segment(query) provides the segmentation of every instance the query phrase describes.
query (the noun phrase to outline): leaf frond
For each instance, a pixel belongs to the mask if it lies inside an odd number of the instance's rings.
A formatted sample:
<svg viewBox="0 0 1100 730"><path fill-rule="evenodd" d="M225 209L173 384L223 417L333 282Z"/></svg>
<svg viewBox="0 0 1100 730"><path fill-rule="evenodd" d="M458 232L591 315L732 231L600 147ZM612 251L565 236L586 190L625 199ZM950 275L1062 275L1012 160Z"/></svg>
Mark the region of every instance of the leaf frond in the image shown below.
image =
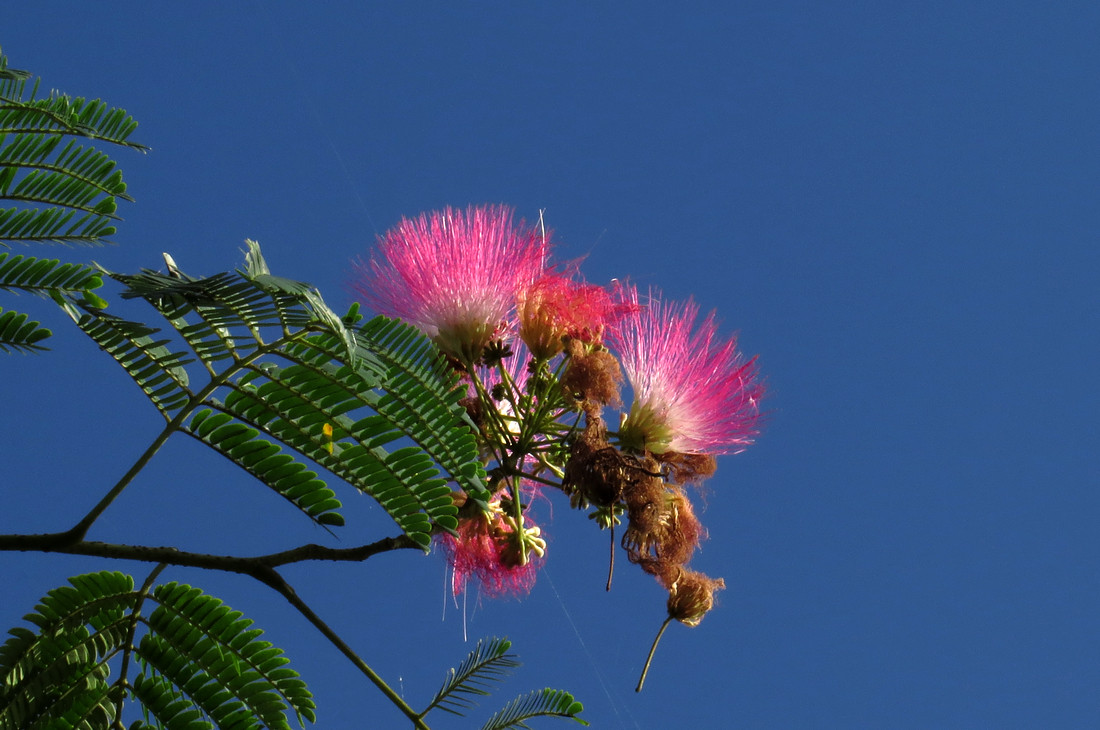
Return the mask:
<svg viewBox="0 0 1100 730"><path fill-rule="evenodd" d="M577 716L584 708L569 692L547 688L542 690L535 690L514 699L494 715L482 726L481 730L506 730L510 728L532 730L526 721L538 717L556 717L568 719L588 727L588 722Z"/></svg>
<svg viewBox="0 0 1100 730"><path fill-rule="evenodd" d="M124 369L165 417L170 418L187 405L191 398L188 373L184 366L191 361L186 352L174 352L166 346L170 340L152 338L159 330L106 313L102 310L71 299L63 300L63 307L77 325Z"/></svg>
<svg viewBox="0 0 1100 730"><path fill-rule="evenodd" d="M116 654L125 636L125 614L134 605L133 581L121 573L104 572L71 578L70 585L51 590L25 619L35 625L37 632L20 627L10 630L10 637L0 649L0 727L23 727L38 726L79 727L80 723L70 724L77 718L99 717L103 724L91 724L104 727L115 715L110 693L108 660Z"/></svg>
<svg viewBox="0 0 1100 730"><path fill-rule="evenodd" d="M55 92L44 98L38 98L38 82L30 83L30 74L6 68L6 59L0 56L0 200L11 200L16 206L0 208L0 246L9 247L14 243L46 243L102 245L116 232L118 200L132 201L116 163L106 152L84 143L80 139L146 151L145 147L128 139L138 125L124 110L113 108L101 100L88 100Z"/></svg>
<svg viewBox="0 0 1100 730"><path fill-rule="evenodd" d="M27 87L29 76L9 80L0 85L0 134L12 132L58 134L88 138L147 152L148 147L128 140L137 127L137 122L124 110L112 107L100 99L91 100L55 92L46 97L37 98L38 83Z"/></svg>
<svg viewBox="0 0 1100 730"><path fill-rule="evenodd" d="M142 640L137 650L149 667L183 693L218 727L257 727L290 728L285 714L289 708L301 716L315 721L315 707L311 695L297 673L287 667L289 661L280 649L259 638L263 632L252 627L252 622L217 599L195 588L175 583L157 586L152 595L160 604L147 619L150 631Z"/></svg>
<svg viewBox="0 0 1100 730"><path fill-rule="evenodd" d="M25 81L33 75L27 71L9 68L6 56L0 53L0 82L12 82Z"/></svg>
<svg viewBox="0 0 1100 730"><path fill-rule="evenodd" d="M59 260L20 255L13 255L6 252L0 252L0 290L32 293L47 297L53 292L70 293L90 291L102 286L102 275L96 268L81 264L63 263Z"/></svg>
<svg viewBox="0 0 1100 730"><path fill-rule="evenodd" d="M0 728L106 728L113 721L120 699L134 700L161 727L195 730L202 728L290 728L288 713L296 717L299 725L316 720L312 696L281 650L260 638L262 633L237 611L197 589L173 583L158 586L148 595L134 589L133 579L120 573L100 572L70 578L70 585L51 590L25 619L35 628L15 627L0 649ZM132 652L141 668L137 678L122 676L109 682L111 659ZM140 614L143 599L158 604L147 619ZM135 647L131 642L134 628L140 625L147 631Z"/></svg>
<svg viewBox="0 0 1100 730"><path fill-rule="evenodd" d="M336 495L318 475L317 466L376 499L410 538L427 550L433 530L455 530L457 522L452 483L462 487L474 500L487 500L484 469L479 458L473 426L459 402L462 393L456 377L429 339L412 327L379 317L358 328L354 312L341 319L326 306L319 292L308 284L272 275L257 243L249 241L245 270L204 277L187 276L168 256L168 273L145 270L136 275L106 274L125 286L123 299L141 299L154 307L169 325L163 331L69 299L63 304L83 330L126 369L166 419L169 429L182 431L222 454L322 525L343 525Z"/></svg>
<svg viewBox="0 0 1100 730"><path fill-rule="evenodd" d="M470 460L468 455L477 449L475 437L476 429L459 403L465 392L458 385L458 375L451 370L430 339L411 325L383 317L376 317L364 324L358 331L366 346L394 371L386 396L377 405L378 412L411 433L422 435L416 442L443 467L457 484L472 498L487 505L490 495L485 485L486 475L481 460ZM452 424L456 412L462 422L458 427L440 428L440 423Z"/></svg>
<svg viewBox="0 0 1100 730"><path fill-rule="evenodd" d="M463 715L464 711L477 704L476 697L488 696L491 684L502 680L521 664L513 654L507 653L512 644L506 639L492 638L479 640L475 648L458 667L450 669L442 685L428 706L420 714L421 718L436 707L453 714Z"/></svg>

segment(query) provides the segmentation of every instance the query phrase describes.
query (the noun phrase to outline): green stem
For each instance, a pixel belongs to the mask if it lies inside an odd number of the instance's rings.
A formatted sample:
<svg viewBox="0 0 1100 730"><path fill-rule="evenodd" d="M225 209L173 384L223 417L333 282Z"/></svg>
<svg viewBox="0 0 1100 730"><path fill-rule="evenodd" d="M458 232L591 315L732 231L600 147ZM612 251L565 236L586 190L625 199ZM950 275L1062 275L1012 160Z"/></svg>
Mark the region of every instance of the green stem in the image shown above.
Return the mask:
<svg viewBox="0 0 1100 730"><path fill-rule="evenodd" d="M80 542L85 536L93 523L113 502L136 476L143 469L176 429L175 424L169 423L138 459L116 484L67 534L71 536L73 542Z"/></svg>
<svg viewBox="0 0 1100 730"><path fill-rule="evenodd" d="M644 666L635 692L641 692L655 652L658 644L662 636L672 619L671 615L666 618L656 636L652 645Z"/></svg>
<svg viewBox="0 0 1100 730"><path fill-rule="evenodd" d="M134 639L143 603L148 596L153 583L163 570L169 566L165 563L160 563L150 574L146 579L140 590L132 612L125 645L125 650L119 672L119 679L116 684L119 688L118 697L116 701L116 716L113 726L114 730L124 730L125 726L122 721L123 706L126 696L125 687L128 683L126 678L134 646Z"/></svg>
<svg viewBox="0 0 1100 730"><path fill-rule="evenodd" d="M608 592L611 590L615 561L614 519L614 515L612 513L612 521L610 525L610 544L609 571L605 590Z"/></svg>
<svg viewBox="0 0 1100 730"><path fill-rule="evenodd" d="M430 730L421 717L361 658L299 597L291 587L276 571L272 570L269 573L270 579L263 581L282 595L339 650L404 714L410 719L418 730Z"/></svg>

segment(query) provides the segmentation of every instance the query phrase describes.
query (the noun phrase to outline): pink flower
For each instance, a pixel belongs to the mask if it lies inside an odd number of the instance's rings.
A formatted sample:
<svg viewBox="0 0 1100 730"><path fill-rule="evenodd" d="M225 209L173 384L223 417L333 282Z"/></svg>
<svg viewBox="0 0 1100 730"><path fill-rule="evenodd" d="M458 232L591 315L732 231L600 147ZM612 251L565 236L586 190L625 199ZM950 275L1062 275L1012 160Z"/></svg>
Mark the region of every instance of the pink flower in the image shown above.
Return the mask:
<svg viewBox="0 0 1100 730"><path fill-rule="evenodd" d="M759 417L758 405L763 393L754 359L746 361L736 349L736 338L724 340L717 337L714 313L709 314L697 329L693 328L699 309L691 300L681 304L663 302L651 290L649 303L625 318L609 337L619 354L622 366L634 392L634 400L620 432L620 441L624 447L640 451L719 454L740 451L756 436ZM635 287L626 287L627 302L640 303Z"/></svg>
<svg viewBox="0 0 1100 730"><path fill-rule="evenodd" d="M526 514L523 519L527 545L534 543L542 544L537 555L532 549L521 549L520 537L515 528L515 521L501 511L500 501L493 501L489 514L479 513L460 521L457 537L444 532L436 538L453 570L452 591L456 596L465 590L470 579L476 579L484 596L493 597L526 595L533 586L542 560L542 550L546 542L539 537L540 531Z"/></svg>
<svg viewBox="0 0 1100 730"><path fill-rule="evenodd" d="M519 335L537 358L549 359L563 350L563 337L567 336L587 343L600 342L605 328L635 309L621 300L621 287L616 287L610 291L601 287L574 280L570 275L554 272L541 277L528 288L518 294Z"/></svg>
<svg viewBox="0 0 1100 730"><path fill-rule="evenodd" d="M465 362L475 362L489 341L503 332L514 307L516 291L527 287L543 273L549 247L544 237L521 221L518 226L513 226L513 210L505 206L470 206L464 213L450 208L420 216L414 220L405 219L379 239L377 252L367 264L358 261L354 266L361 277L350 285L375 311L413 323L434 339L444 352Z"/></svg>

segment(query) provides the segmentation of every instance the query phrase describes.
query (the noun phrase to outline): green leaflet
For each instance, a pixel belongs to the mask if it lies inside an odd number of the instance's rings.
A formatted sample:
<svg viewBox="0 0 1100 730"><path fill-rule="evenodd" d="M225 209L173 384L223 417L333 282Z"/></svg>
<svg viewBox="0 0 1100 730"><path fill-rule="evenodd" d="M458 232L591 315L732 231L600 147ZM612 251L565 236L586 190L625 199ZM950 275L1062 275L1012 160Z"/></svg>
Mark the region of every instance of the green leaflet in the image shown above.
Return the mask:
<svg viewBox="0 0 1100 730"><path fill-rule="evenodd" d="M502 681L511 671L521 665L515 655L508 652L512 644L506 639L495 638L479 640L475 648L457 668L450 669L444 682L429 705L420 713L422 717L435 707L456 715L463 715L465 711L476 704L476 697L489 695L490 683Z"/></svg>
<svg viewBox="0 0 1100 730"><path fill-rule="evenodd" d="M458 385L458 377L439 354L432 342L413 327L399 321L376 317L363 325L358 333L382 361L397 372L385 397L377 402L377 411L409 431L421 435L417 442L444 468L469 496L486 504L490 496L485 484L485 472L480 459L470 459L469 454L476 453L475 428L457 402L466 394ZM455 413L462 423L454 424Z"/></svg>
<svg viewBox="0 0 1100 730"><path fill-rule="evenodd" d="M76 293L89 291L102 286L102 277L100 272L93 267L80 264L63 263L56 259L48 259L0 252L0 289L17 292L27 292L44 295L54 292Z"/></svg>
<svg viewBox="0 0 1100 730"><path fill-rule="evenodd" d="M131 201L116 165L105 152L76 143L79 137L144 150L126 139L137 125L123 110L112 109L100 100L75 99L56 93L45 99L36 99L37 83L28 89L29 72L7 68L7 59L0 53L0 200L13 201L13 207L0 207L0 247L10 247L12 242L33 243L99 244L115 233L117 199ZM2 253L0 257L0 291L27 291L56 297L61 292L83 291L86 301L103 307L106 303L90 292L102 284L98 271L88 266ZM26 317L10 311L0 315L0 352L36 352L48 349L39 343L52 333Z"/></svg>
<svg viewBox="0 0 1100 730"><path fill-rule="evenodd" d="M290 716L315 721L313 698L280 649L261 639L252 622L200 590L174 583L157 586L149 595L135 590L132 578L117 572L101 572L72 577L69 585L50 591L26 618L37 630L18 627L9 632L11 636L0 648L0 727L15 729L35 727L63 728L106 727L115 717L118 693L142 705L144 711L166 728L290 728ZM131 651L133 656L127 667L138 675L112 678L109 663L119 664ZM133 630L139 629L138 641L130 642Z"/></svg>

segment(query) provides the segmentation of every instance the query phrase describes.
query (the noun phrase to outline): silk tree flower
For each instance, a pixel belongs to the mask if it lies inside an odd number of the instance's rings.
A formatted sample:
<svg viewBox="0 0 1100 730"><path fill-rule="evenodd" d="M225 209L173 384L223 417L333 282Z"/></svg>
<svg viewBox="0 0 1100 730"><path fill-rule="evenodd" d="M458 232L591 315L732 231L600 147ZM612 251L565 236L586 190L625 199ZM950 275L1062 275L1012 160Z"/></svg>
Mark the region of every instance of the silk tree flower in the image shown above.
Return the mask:
<svg viewBox="0 0 1100 730"><path fill-rule="evenodd" d="M502 206L469 206L464 212L450 208L402 221L378 240L378 250L367 263L357 262L354 267L359 276L350 286L376 312L409 321L430 336L444 352L467 364L477 361L487 343L504 332L519 290L528 288L544 271L549 244L539 232L521 222L513 224L513 209Z"/></svg>
<svg viewBox="0 0 1100 730"><path fill-rule="evenodd" d="M699 308L690 300L679 304L660 301L658 292L650 292L649 302L623 319L609 335L633 390L633 401L619 434L622 447L657 454L727 453L741 451L756 436L759 417L758 405L763 393L754 359L746 361L736 348L736 338L719 339L713 312L695 328ZM640 304L635 287L626 287L626 301Z"/></svg>
<svg viewBox="0 0 1100 730"><path fill-rule="evenodd" d="M526 595L533 586L545 551L546 544L538 527L525 515L522 533L517 531L515 519L505 513L498 498L490 503L489 513L478 512L460 520L457 530L458 537L443 532L436 538L452 569L452 593L456 596L464 591L471 579L476 580L483 595L494 597Z"/></svg>
<svg viewBox="0 0 1100 730"><path fill-rule="evenodd" d="M575 280L569 273L552 272L543 276L517 295L518 305L519 335L536 358L549 359L564 350L563 338L569 337L587 343L601 342L605 328L637 308L622 301L620 285L609 289Z"/></svg>

